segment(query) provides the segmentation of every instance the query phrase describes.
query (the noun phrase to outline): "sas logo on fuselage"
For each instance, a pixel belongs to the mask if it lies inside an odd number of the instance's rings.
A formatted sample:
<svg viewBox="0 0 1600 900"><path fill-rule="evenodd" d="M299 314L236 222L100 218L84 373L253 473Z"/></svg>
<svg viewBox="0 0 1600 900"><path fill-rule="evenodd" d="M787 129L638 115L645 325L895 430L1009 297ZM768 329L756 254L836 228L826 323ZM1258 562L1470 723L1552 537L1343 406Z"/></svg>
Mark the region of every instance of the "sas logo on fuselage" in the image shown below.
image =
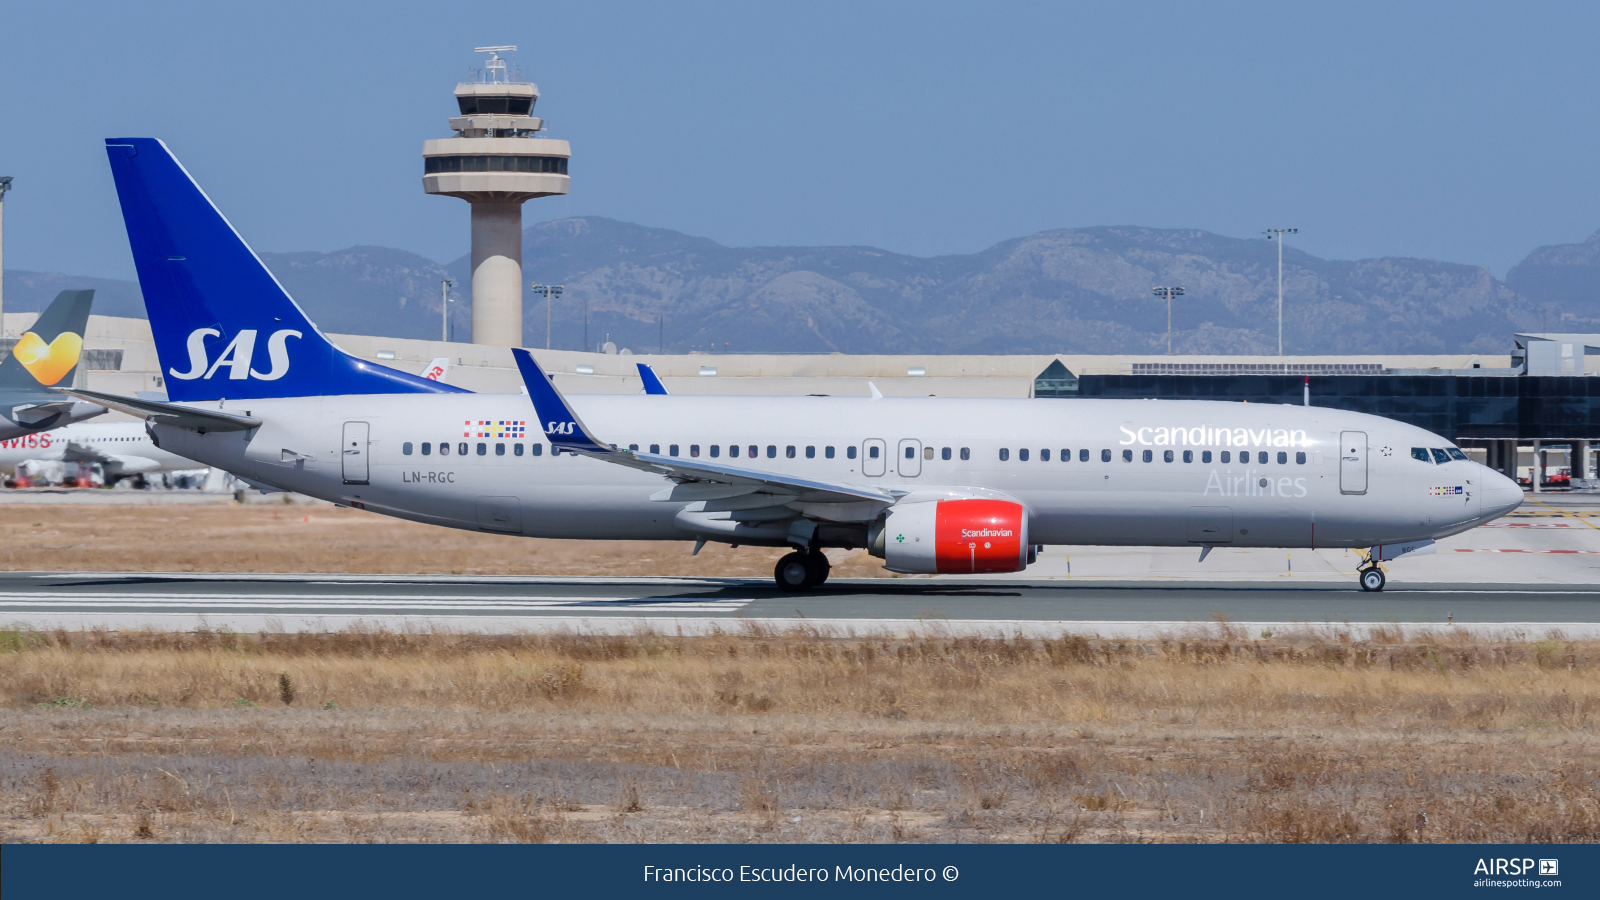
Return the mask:
<svg viewBox="0 0 1600 900"><path fill-rule="evenodd" d="M545 428L546 435L558 435L569 436L575 433L575 423L571 421L562 422L556 421L549 421Z"/></svg>
<svg viewBox="0 0 1600 900"><path fill-rule="evenodd" d="M206 342L207 337L221 337L221 331L211 328L199 328L189 334L186 346L190 367L186 373L169 367L168 373L171 377L182 380L211 379L222 367L227 367L229 380L243 380L247 378L266 381L275 381L287 374L291 365L286 343L289 338L303 338L301 331L286 329L273 332L267 340L268 371L260 372L252 367L258 330L248 329L239 331L214 362L209 360Z"/></svg>

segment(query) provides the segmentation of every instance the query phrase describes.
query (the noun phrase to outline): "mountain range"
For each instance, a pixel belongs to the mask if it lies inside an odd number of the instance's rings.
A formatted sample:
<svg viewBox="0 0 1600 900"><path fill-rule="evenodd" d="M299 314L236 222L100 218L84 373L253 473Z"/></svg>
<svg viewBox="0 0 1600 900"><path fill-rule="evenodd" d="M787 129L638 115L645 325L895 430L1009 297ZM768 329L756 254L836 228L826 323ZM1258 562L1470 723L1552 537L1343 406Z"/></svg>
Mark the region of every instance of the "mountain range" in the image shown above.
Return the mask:
<svg viewBox="0 0 1600 900"><path fill-rule="evenodd" d="M1152 285L1181 285L1187 290L1172 306L1174 352L1201 354L1275 353L1277 340L1277 248L1269 240L1232 238L1202 231L1117 226L1051 230L1003 242L978 253L924 258L865 247L727 247L705 238L598 217L541 222L524 230L524 275L530 280L564 285L565 295L552 303L552 346L573 349L585 346L584 315L589 347L609 339L638 351L913 353L1163 353L1166 349L1166 304L1151 294ZM1286 353L1507 353L1514 330L1600 331L1600 238L1600 231L1582 243L1537 248L1500 282L1486 268L1414 258L1327 260L1284 247L1284 349ZM355 247L333 252L262 253L263 260L324 331L438 339L441 329L440 280L455 280L452 326L459 341L469 335L469 263L466 256L444 265L409 252L384 247ZM97 314L143 316L142 300L135 282L9 270L4 277L8 310L39 310L61 289L94 287ZM524 342L544 346L545 298L527 295Z"/></svg>

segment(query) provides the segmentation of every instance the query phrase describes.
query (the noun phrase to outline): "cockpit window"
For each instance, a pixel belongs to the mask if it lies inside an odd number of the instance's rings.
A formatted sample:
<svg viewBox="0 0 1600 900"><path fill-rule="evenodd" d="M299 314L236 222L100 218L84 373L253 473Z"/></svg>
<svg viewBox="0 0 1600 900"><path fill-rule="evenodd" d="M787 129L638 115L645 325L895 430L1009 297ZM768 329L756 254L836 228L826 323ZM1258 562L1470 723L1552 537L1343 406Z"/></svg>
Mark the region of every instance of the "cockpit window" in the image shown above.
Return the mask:
<svg viewBox="0 0 1600 900"><path fill-rule="evenodd" d="M1446 449L1450 457L1455 460L1467 460L1469 459L1465 453L1459 449L1454 447Z"/></svg>
<svg viewBox="0 0 1600 900"><path fill-rule="evenodd" d="M1434 460L1437 464L1444 464L1450 461L1450 456L1445 450L1438 448L1433 448L1431 452Z"/></svg>
<svg viewBox="0 0 1600 900"><path fill-rule="evenodd" d="M1410 449L1412 458L1426 463L1430 463L1431 459L1427 449L1414 447Z"/></svg>

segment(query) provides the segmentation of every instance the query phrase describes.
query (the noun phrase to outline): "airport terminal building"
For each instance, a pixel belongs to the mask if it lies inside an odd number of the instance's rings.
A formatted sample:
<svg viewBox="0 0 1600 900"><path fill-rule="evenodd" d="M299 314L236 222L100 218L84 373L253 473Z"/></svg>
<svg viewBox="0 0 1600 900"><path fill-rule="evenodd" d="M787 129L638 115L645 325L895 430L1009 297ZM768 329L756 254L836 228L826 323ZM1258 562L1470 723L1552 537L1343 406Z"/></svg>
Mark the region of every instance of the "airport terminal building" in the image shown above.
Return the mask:
<svg viewBox="0 0 1600 900"><path fill-rule="evenodd" d="M1508 338L1514 349L1504 356L1197 357L1086 355L957 356L808 354L670 355L532 350L570 393L632 393L643 390L633 363L649 362L674 394L791 395L867 395L869 381L887 396L1031 397L1043 401L1080 399L1197 399L1321 406L1368 413L1411 423L1454 440L1498 471L1527 478L1536 461L1544 465L1544 483L1568 467L1573 480L1595 478L1590 441L1600 441L1600 334L1517 334ZM472 343L414 340L362 335L329 335L341 347L361 358L411 372L438 356L452 360L449 382L479 392L519 393L522 385L508 348ZM164 393L165 385L147 320L91 315L78 386L117 393ZM8 334L25 333L37 313L7 313L3 324ZM0 340L0 359L11 348Z"/></svg>

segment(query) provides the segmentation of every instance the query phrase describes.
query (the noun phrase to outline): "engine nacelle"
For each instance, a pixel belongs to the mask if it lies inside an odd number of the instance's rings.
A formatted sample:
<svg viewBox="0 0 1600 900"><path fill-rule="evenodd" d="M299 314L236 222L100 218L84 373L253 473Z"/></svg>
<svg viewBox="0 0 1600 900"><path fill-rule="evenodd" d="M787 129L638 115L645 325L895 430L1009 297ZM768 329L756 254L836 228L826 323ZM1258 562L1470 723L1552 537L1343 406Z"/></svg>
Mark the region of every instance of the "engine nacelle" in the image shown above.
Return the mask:
<svg viewBox="0 0 1600 900"><path fill-rule="evenodd" d="M881 539L887 568L897 572L924 574L966 574L1021 572L1030 561L1027 514L1021 503L990 499L960 499L914 503L891 508L874 543Z"/></svg>

